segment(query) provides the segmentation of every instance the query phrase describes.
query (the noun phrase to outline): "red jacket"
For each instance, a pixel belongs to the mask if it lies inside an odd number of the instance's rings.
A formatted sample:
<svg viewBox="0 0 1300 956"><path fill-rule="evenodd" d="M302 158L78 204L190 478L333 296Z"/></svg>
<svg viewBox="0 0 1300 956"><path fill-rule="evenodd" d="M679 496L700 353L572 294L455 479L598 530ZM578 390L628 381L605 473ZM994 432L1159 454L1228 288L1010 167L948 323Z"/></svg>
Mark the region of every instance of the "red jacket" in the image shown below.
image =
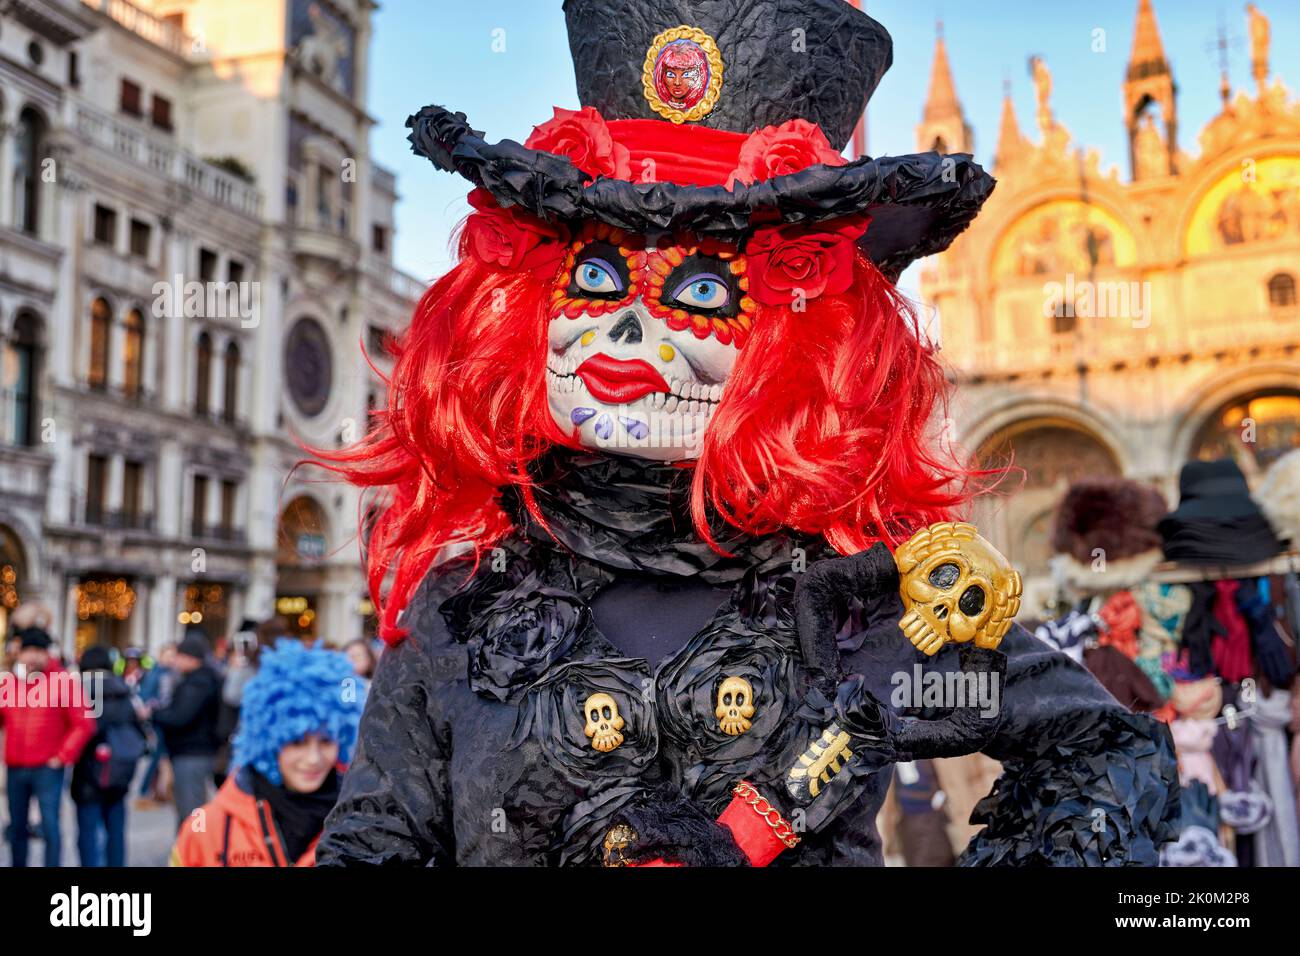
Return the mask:
<svg viewBox="0 0 1300 956"><path fill-rule="evenodd" d="M290 861L267 804L239 786L236 774L232 773L226 779L213 800L204 806L200 815L182 823L169 865L188 867L314 867L318 837L297 861Z"/></svg>
<svg viewBox="0 0 1300 956"><path fill-rule="evenodd" d="M87 742L94 736L96 729L95 719L88 714L80 677L61 669L55 672L30 675L24 682L8 671L0 675L0 724L5 736L4 760L7 768L40 768L56 757L67 767L75 764Z"/></svg>

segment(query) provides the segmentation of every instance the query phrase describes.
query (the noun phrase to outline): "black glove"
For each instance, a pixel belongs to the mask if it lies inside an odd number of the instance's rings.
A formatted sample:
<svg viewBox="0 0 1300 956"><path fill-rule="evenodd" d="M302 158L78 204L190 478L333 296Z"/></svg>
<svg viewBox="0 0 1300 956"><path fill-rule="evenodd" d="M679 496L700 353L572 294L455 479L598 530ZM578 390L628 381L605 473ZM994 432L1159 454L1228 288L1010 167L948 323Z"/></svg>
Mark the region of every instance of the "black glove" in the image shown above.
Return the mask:
<svg viewBox="0 0 1300 956"><path fill-rule="evenodd" d="M684 796L675 785L667 783L636 796L614 819L615 829L621 824L631 828L634 838L629 833L627 845L617 851L626 862L643 863L658 859L691 867L728 867L749 866L748 859L735 842L730 831L705 812L701 806Z"/></svg>
<svg viewBox="0 0 1300 956"><path fill-rule="evenodd" d="M878 543L869 550L852 555L814 562L799 579L794 592L794 612L802 656L817 687L828 697L834 696L842 675L839 653L835 640L837 612L850 594L870 602L890 592L898 592L900 579L893 555L885 544Z"/></svg>

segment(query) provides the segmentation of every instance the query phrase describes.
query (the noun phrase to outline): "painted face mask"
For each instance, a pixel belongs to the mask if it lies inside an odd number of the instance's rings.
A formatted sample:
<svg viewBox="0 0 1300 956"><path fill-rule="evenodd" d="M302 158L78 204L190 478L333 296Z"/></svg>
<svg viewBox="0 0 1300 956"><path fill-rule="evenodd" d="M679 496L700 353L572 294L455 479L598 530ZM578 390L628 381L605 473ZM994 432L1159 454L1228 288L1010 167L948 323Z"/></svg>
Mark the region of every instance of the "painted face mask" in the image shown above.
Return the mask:
<svg viewBox="0 0 1300 956"><path fill-rule="evenodd" d="M747 295L746 258L734 247L715 241L679 237L675 244L647 247L640 239L603 224L590 224L571 245L552 292L547 371L549 406L556 423L585 447L669 462L697 457L707 424L721 402L728 378L750 330L756 303Z"/></svg>

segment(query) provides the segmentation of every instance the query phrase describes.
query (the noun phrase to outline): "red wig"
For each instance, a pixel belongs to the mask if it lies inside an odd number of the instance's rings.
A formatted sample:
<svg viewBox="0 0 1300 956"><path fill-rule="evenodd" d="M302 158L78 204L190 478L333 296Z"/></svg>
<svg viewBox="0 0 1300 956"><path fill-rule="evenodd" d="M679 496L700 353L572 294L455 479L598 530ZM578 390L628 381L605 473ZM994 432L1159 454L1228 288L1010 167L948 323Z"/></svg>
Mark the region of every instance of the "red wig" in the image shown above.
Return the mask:
<svg viewBox="0 0 1300 956"><path fill-rule="evenodd" d="M932 349L919 339L911 306L868 260L856 255L854 281L846 293L809 300L805 311L761 305L692 468L692 511L698 533L708 539L706 516L713 509L752 535L786 528L821 535L842 554L859 551L880 540L897 545L919 527L950 518L967 497L969 478L982 473L960 466L946 450L932 451L925 432L946 398L946 382ZM526 465L554 444L574 444L554 423L548 408L545 374L550 277L523 271L496 271L476 260L462 235L459 263L427 291L395 350L386 411L377 413L367 438L344 451L316 451L322 463L356 485L384 490L382 509L371 528L366 558L371 595L382 611L380 635L393 644L405 634L397 619L430 567L451 549L472 550L476 559L513 529L495 500L499 487L517 484L534 512ZM390 572L393 580L386 596L379 592Z"/></svg>

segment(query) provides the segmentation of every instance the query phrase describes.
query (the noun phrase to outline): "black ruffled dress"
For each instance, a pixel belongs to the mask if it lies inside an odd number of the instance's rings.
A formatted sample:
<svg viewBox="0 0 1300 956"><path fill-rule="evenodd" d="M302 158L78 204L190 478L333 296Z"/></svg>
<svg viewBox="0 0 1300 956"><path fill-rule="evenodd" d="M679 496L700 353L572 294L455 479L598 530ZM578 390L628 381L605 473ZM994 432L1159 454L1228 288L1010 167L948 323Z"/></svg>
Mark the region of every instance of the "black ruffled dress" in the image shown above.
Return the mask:
<svg viewBox="0 0 1300 956"><path fill-rule="evenodd" d="M429 575L401 621L411 636L382 656L362 720L360 745L317 851L318 864L552 865L597 863L609 828L649 793L670 791L712 820L727 806L733 784L746 779L800 824L802 841L772 865L882 865L881 844L874 825L896 760L961 752L961 737L915 754L900 744L910 729L952 713L890 706L895 674L963 668L962 649L950 645L930 659L913 648L897 627L902 611L893 559L883 544L854 559L840 559L818 539L784 534L722 541L732 556L723 558L696 538L685 505L689 474L671 465L556 450L536 463L537 499L551 534L530 517L511 488L501 494L518 530L472 572L468 560L444 564ZM1005 672L999 716L981 732L982 750L1005 764L1004 774L972 819L986 825L960 860L969 865L1156 865L1158 846L1175 835L1179 790L1172 742L1164 725L1121 707L1084 668L1014 626L996 653ZM855 560L866 586L828 598L821 654L839 658L833 681L798 626L795 596L800 577L835 560ZM855 733L854 755L809 806L796 806L786 792L786 773L833 720ZM755 710L744 733L725 734L715 713L720 683L736 675L750 682ZM601 752L585 731L584 701L599 692L615 700L623 723L619 745Z"/></svg>

